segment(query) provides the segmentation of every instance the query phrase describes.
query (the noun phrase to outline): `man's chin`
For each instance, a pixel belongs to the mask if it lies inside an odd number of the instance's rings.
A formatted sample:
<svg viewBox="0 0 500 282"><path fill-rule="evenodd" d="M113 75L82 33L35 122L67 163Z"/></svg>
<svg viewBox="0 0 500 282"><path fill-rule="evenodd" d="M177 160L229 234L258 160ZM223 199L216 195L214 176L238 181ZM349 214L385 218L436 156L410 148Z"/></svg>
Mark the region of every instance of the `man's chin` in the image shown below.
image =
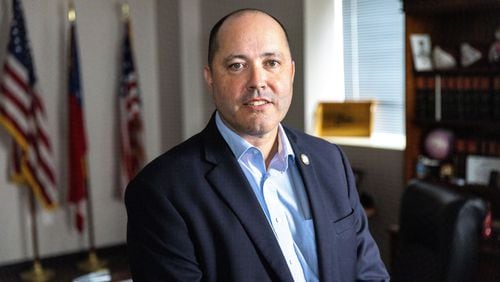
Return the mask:
<svg viewBox="0 0 500 282"><path fill-rule="evenodd" d="M246 127L245 134L250 136L257 137L263 137L268 134L274 132L277 127L278 126L265 125L257 126L254 124L250 125L252 126Z"/></svg>

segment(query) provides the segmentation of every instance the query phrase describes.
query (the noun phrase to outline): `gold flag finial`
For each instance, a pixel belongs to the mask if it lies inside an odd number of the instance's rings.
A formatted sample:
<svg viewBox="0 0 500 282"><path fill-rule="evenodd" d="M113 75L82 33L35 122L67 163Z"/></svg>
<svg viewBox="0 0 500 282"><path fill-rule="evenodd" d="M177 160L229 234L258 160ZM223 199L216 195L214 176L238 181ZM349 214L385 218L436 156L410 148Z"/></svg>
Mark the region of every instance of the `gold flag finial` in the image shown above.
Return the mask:
<svg viewBox="0 0 500 282"><path fill-rule="evenodd" d="M68 19L71 22L75 22L76 20L76 10L73 1L69 1Z"/></svg>
<svg viewBox="0 0 500 282"><path fill-rule="evenodd" d="M129 19L130 15L130 8L128 3L127 2L123 2L125 3L122 3L121 7L123 20L125 20L125 21Z"/></svg>

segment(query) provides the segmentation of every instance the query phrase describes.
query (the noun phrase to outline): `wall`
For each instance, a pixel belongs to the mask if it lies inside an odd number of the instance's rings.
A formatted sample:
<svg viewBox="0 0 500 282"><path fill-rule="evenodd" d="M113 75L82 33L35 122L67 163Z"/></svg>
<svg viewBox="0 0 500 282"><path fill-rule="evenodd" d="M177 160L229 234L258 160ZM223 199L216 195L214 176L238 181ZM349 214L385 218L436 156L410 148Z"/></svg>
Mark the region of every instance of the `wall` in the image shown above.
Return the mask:
<svg viewBox="0 0 500 282"><path fill-rule="evenodd" d="M113 197L117 172L116 131L115 107L119 74L119 59L122 28L119 1L75 0L82 80L85 107L84 111L89 149L88 159L95 225L95 239L98 247L123 243L125 238L126 215L122 201ZM41 91L48 114L49 130L53 146L62 207L52 214L38 213L39 241L41 257L87 249L88 244L87 235L80 236L70 223L71 218L64 203L67 186L67 144L66 43L67 37L66 0L41 1L35 0L23 0L27 26ZM160 114L158 80L156 0L128 0L131 7L132 25L134 33L135 55L143 98L147 151L149 158L159 154L161 145ZM9 144L8 137L2 127L0 131L0 264L32 258L32 251L26 189L20 189L6 181L6 163ZM11 0L0 0L0 56L5 53L7 25Z"/></svg>
<svg viewBox="0 0 500 282"><path fill-rule="evenodd" d="M178 143L184 138L185 134L182 124L186 117L180 118L183 113L183 101L181 75L180 71L183 66L179 55L181 50L180 37L181 31L179 27L180 16L179 14L180 6L179 1L156 1L157 7L155 16L158 23L156 27L158 46L158 65L159 89L158 93L160 101L160 109L161 131L160 141L161 151L164 151ZM181 1L184 3L190 2L188 1Z"/></svg>
<svg viewBox="0 0 500 282"><path fill-rule="evenodd" d="M305 47L304 54L305 95L304 104L304 119L306 132L311 133L315 133L315 116L316 108L319 102L334 101L340 101L344 99L343 51L342 18L342 0L316 0L314 1L305 1L305 19L304 23L305 27L304 42Z"/></svg>

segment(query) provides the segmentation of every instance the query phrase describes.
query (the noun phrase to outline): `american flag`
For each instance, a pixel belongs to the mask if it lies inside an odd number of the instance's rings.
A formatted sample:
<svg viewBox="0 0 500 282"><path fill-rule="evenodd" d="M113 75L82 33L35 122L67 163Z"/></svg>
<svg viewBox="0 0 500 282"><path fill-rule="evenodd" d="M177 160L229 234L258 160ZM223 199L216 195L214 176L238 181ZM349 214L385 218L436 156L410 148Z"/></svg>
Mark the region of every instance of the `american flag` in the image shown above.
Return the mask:
<svg viewBox="0 0 500 282"><path fill-rule="evenodd" d="M118 194L123 196L123 190L127 184L143 166L145 161L145 155L143 143L143 125L141 109L141 98L138 83L138 78L134 64L130 34L130 22L127 18L125 22L125 32L123 40L122 53L122 69L119 96L120 143L121 147L121 162L120 174L121 184L119 188Z"/></svg>
<svg viewBox="0 0 500 282"><path fill-rule="evenodd" d="M3 75L0 81L0 124L4 126L14 140L10 162L11 174L12 179L19 183L28 185L44 208L51 209L55 208L57 204L57 195L55 169L53 163L51 144L47 128L45 112L43 101L37 88L37 81L24 19L21 3L17 0L12 0L13 17L11 23L8 47L3 68Z"/></svg>
<svg viewBox="0 0 500 282"><path fill-rule="evenodd" d="M68 78L69 128L69 182L68 201L75 209L75 221L76 227L79 232L83 232L84 222L84 201L87 195L88 182L87 157L87 147L85 127L83 111L83 95L80 83L79 61L77 41L76 26L74 21L71 21L70 32L70 45L69 49L70 53Z"/></svg>

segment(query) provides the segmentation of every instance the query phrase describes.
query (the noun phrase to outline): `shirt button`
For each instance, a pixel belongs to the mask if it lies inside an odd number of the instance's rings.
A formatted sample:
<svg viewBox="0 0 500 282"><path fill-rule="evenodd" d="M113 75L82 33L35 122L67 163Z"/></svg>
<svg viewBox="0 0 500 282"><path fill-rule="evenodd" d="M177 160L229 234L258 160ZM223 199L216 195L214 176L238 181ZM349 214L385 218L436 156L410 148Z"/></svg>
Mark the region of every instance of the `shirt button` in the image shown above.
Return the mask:
<svg viewBox="0 0 500 282"><path fill-rule="evenodd" d="M277 223L281 222L280 221L280 220L277 216L275 219L276 224Z"/></svg>
<svg viewBox="0 0 500 282"><path fill-rule="evenodd" d="M293 263L291 259L289 259L288 262L289 265L293 265Z"/></svg>

